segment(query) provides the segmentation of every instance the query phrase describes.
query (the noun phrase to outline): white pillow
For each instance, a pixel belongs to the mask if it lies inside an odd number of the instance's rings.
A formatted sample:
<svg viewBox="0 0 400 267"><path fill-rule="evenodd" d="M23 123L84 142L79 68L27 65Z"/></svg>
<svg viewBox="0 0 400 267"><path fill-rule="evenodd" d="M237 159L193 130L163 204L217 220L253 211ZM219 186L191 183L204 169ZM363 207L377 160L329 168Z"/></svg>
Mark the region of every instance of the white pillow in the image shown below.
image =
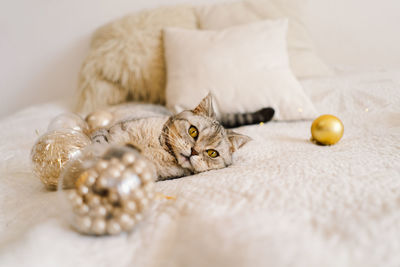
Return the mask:
<svg viewBox="0 0 400 267"><path fill-rule="evenodd" d="M245 0L237 2L202 6L196 8L196 13L198 17L200 28L208 30L218 30L243 24L251 23L267 19L272 19L289 18L289 24L287 37L288 39L288 47L290 63L292 69L297 78L307 78L321 76L328 76L333 73L316 54L313 43L305 27L304 10L307 5L308 0Z"/></svg>
<svg viewBox="0 0 400 267"><path fill-rule="evenodd" d="M311 101L305 94L300 84L290 70L289 66L286 43L287 20L271 20L234 27L219 31L205 31L168 28L164 29L164 42L167 72L167 78L166 99L168 107L181 106L185 108L194 108L199 101L210 91L216 98L220 111L224 113L247 112L255 111L261 108L270 106L275 109L275 120L288 120L311 119L315 117L316 111Z"/></svg>

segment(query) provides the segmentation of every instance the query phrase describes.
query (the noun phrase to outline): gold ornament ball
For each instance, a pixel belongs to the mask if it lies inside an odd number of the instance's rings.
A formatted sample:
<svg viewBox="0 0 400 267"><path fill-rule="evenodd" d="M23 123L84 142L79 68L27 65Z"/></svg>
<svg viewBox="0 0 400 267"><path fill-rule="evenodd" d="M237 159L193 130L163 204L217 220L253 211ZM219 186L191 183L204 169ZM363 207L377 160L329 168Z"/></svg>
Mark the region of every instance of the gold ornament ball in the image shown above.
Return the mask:
<svg viewBox="0 0 400 267"><path fill-rule="evenodd" d="M331 115L322 115L313 121L311 128L312 140L319 144L326 145L332 145L337 143L342 137L344 132L344 128L343 124L340 119L335 116Z"/></svg>
<svg viewBox="0 0 400 267"><path fill-rule="evenodd" d="M113 119L113 115L110 112L102 110L100 110L92 113L87 116L86 119L85 119L89 127L89 131L92 132L100 128L102 128L106 127L111 123Z"/></svg>
<svg viewBox="0 0 400 267"><path fill-rule="evenodd" d="M57 131L51 131L46 133L39 138L31 150L31 156L33 171L45 185L48 189L53 190L57 189L60 174L66 164L73 158L74 158L79 151L90 144L90 140L83 132L72 130L61 130Z"/></svg>

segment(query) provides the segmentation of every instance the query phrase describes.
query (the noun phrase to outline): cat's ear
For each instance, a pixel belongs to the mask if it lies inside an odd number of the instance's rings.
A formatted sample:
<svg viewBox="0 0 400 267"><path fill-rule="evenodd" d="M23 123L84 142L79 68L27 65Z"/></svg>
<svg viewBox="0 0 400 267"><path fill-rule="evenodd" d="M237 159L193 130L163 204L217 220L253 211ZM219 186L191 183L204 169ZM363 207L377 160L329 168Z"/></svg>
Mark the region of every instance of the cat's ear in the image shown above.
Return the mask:
<svg viewBox="0 0 400 267"><path fill-rule="evenodd" d="M243 146L248 142L252 140L250 137L242 134L240 134L231 130L227 130L227 135L229 140L231 144L231 151L234 152Z"/></svg>
<svg viewBox="0 0 400 267"><path fill-rule="evenodd" d="M213 97L211 93L208 93L208 94L193 111L194 114L206 116L216 119L216 114L214 110L213 103Z"/></svg>

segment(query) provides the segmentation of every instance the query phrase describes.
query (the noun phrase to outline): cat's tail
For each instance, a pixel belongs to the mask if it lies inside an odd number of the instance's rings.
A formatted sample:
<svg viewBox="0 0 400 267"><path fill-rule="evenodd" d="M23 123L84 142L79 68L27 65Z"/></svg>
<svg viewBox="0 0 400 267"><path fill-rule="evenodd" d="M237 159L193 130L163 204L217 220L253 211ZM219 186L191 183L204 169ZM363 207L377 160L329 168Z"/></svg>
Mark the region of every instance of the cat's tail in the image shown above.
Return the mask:
<svg viewBox="0 0 400 267"><path fill-rule="evenodd" d="M258 110L258 111L255 112L243 113L236 113L222 114L220 118L219 119L221 124L226 128L233 128L248 125L261 123L270 121L273 117L275 112L273 108L269 107Z"/></svg>

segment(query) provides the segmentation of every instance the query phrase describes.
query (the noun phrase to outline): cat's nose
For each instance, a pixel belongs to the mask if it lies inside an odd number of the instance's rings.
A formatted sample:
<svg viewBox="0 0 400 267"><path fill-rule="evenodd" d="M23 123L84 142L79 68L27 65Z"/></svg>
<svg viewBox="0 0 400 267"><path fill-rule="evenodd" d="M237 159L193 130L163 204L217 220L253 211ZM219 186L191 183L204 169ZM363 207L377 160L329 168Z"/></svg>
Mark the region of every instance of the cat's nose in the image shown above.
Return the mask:
<svg viewBox="0 0 400 267"><path fill-rule="evenodd" d="M200 154L193 148L191 148L191 156L198 155Z"/></svg>

